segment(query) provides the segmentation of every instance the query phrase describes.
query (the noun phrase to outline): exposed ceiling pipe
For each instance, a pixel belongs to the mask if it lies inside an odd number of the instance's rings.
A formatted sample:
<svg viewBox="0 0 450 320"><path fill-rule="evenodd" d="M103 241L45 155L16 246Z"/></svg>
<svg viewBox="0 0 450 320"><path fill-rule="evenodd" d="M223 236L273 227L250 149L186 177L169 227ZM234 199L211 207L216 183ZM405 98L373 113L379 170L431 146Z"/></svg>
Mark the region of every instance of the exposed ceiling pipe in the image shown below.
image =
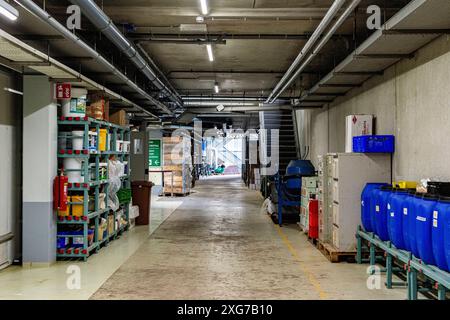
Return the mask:
<svg viewBox="0 0 450 320"><path fill-rule="evenodd" d="M321 22L303 48L293 63L283 77L276 86L266 101L266 103L270 103L274 100L273 97L289 78L291 74L298 66L303 58L309 51L314 45L324 31L329 25L344 4L346 0L335 0L334 2Z"/></svg>
<svg viewBox="0 0 450 320"><path fill-rule="evenodd" d="M134 46L120 31L115 25L113 21L98 7L94 1L90 0L70 0L71 3L79 6L84 14L101 32L125 54L148 79L166 96L180 107L183 106L182 100L176 91L175 92L170 89L159 79L157 75L152 69L144 57L138 52Z"/></svg>
<svg viewBox="0 0 450 320"><path fill-rule="evenodd" d="M140 50L147 60L153 67L156 71L163 79L168 87L174 92L176 92L176 90L172 85L168 79L158 66L148 54L141 44L136 44L136 45Z"/></svg>
<svg viewBox="0 0 450 320"><path fill-rule="evenodd" d="M102 65L112 73L120 78L126 84L159 108L164 112L171 115L174 113L163 104L154 98L141 88L115 67L95 50L61 24L48 13L31 0L14 0L17 3L34 15L51 26L54 29L64 36L64 38L74 43L87 52L92 59Z"/></svg>
<svg viewBox="0 0 450 320"><path fill-rule="evenodd" d="M353 1L340 17L331 28L327 33L321 40L317 46L296 72L291 78L278 93L273 99L276 100L284 91L288 89L291 85L298 77L301 73L311 62L317 55L320 51L327 43L333 35L342 25L350 15L354 11L361 1L362 0L353 0Z"/></svg>

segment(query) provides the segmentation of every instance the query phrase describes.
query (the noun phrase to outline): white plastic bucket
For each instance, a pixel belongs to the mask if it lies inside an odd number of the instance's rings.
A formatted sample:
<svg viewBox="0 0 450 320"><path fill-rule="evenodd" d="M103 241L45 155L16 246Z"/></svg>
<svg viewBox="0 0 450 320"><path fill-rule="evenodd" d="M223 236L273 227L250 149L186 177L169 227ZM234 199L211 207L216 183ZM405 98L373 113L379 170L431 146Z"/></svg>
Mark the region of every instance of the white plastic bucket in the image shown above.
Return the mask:
<svg viewBox="0 0 450 320"><path fill-rule="evenodd" d="M64 169L69 181L69 183L83 183L84 179L83 175L81 171L82 167L82 164L84 160L79 158L65 158L64 161ZM69 171L71 170L79 170L77 171Z"/></svg>
<svg viewBox="0 0 450 320"><path fill-rule="evenodd" d="M72 149L75 150L83 150L84 135L84 131L72 131Z"/></svg>

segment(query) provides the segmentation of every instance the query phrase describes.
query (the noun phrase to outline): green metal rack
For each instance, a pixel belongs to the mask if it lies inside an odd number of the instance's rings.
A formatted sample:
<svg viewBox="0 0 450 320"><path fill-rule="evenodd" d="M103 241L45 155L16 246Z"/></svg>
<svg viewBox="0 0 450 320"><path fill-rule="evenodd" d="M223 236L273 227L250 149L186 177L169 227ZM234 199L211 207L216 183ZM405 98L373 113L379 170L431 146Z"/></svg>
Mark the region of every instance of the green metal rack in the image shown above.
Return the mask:
<svg viewBox="0 0 450 320"><path fill-rule="evenodd" d="M418 292L429 292L434 288L437 292L437 300L446 300L447 294L450 290L450 273L444 271L434 266L425 264L424 262L417 258L410 252L398 249L390 242L382 241L374 233L364 232L360 226L356 234L357 242L357 255L356 260L359 265L365 262L369 262L371 266L375 266L378 261L385 260L386 267L380 271L386 272L386 286L389 290L396 286L407 287L408 291L407 296L408 300L418 300ZM394 282L393 279L394 272L402 272L406 273L406 282ZM368 248L369 252L369 259L363 259L363 252ZM432 284L429 286L424 286L419 284L419 275L423 279L422 283ZM383 256L377 255L377 248L383 252ZM396 267L395 262L399 265L403 267Z"/></svg>
<svg viewBox="0 0 450 320"><path fill-rule="evenodd" d="M114 154L120 162L128 161L128 169L125 176L121 177L122 188L131 188L129 152L125 152L116 150L117 140L130 142L131 133L129 127L123 127L110 123L89 118L68 118L60 117L58 123L58 138L61 131L84 131L83 142L83 150L58 150L58 159L73 158L82 158L81 174L83 178L83 183L69 183L68 189L69 195L83 195L83 202L69 202L69 205L83 205L83 216L77 217L69 215L59 216L57 221L58 231L68 227L81 227L83 235L57 235L58 238L64 237L68 239L78 238L83 240L83 245L78 247L71 246L57 249L57 259L81 259L86 261L90 255L97 252L119 236L125 231L129 229L129 203L122 203L117 211L111 210L108 202L109 178L108 172L110 167L106 166L107 178L100 179L100 162L108 163L109 157ZM99 134L101 129L107 129L109 133L106 138L106 145L111 146L111 150L105 151L100 150L99 138L97 138L97 150L89 150L89 132L92 128ZM112 214L114 218L114 232L108 234L100 240L99 233L100 222L102 218L107 217ZM116 228L116 221L119 209L123 211L127 224ZM101 189L106 194L105 203L106 209L100 209L100 193ZM88 238L90 228L94 230L94 238L91 245ZM94 201L93 211L89 212L89 203L91 194ZM91 181L90 164L94 172L94 179ZM77 137L66 135L69 140Z"/></svg>

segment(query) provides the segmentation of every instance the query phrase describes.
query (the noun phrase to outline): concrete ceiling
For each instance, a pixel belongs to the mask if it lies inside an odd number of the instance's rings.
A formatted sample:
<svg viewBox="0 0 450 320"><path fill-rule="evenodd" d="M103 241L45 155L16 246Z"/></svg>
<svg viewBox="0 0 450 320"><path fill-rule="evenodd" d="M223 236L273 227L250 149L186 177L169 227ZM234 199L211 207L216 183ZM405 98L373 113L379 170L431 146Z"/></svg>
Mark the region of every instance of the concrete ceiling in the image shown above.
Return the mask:
<svg viewBox="0 0 450 320"><path fill-rule="evenodd" d="M197 96L214 94L214 82L219 82L222 95L245 96L267 96L294 60L333 2L332 0L208 0L210 11L203 24L196 23L196 17L200 15L200 0L103 0L97 2L129 38L139 44L158 66L180 94ZM409 2L405 0L385 1L363 0L358 10L342 27L297 81L282 97L287 98L297 98L303 89L308 89L342 60L360 43L371 34L365 26L367 5L378 4L385 9L386 20ZM98 65L88 60L83 60L83 51L61 39L49 39L56 32L21 9L20 23L13 26L0 22L0 27L22 38L41 36L27 41L37 47L48 49L62 59L68 60L68 64L89 74L96 80L126 92L128 88L121 88L112 75L102 74ZM106 55L114 53L114 48L86 19L83 23L82 36L97 46ZM46 0L46 10L63 24L66 17L65 9L70 2L58 0ZM112 61L133 76L137 71L119 56L112 55ZM213 46L215 61L211 63L208 58L205 44L197 44L205 40L216 42ZM137 74L137 83L145 83L145 78ZM130 100L135 97L129 91ZM195 29L187 32L185 27ZM41 4L41 0L34 1Z"/></svg>

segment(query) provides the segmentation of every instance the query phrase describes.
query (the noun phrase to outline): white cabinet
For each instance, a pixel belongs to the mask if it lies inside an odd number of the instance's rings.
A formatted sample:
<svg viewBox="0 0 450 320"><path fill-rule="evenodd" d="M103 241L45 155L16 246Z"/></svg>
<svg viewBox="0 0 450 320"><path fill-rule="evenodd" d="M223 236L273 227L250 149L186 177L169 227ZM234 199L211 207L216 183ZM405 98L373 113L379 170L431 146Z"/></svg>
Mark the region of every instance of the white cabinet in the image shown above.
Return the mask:
<svg viewBox="0 0 450 320"><path fill-rule="evenodd" d="M374 154L342 153L342 154L327 155L327 163L332 167L328 172L330 176L326 179L328 190L324 197L323 202L328 204L328 219L329 226L323 226L323 230L329 230L332 244L339 252L353 252L356 248L356 240L355 236L358 226L361 225L360 200L362 191L367 183L387 183L391 182L391 156L386 154Z"/></svg>

